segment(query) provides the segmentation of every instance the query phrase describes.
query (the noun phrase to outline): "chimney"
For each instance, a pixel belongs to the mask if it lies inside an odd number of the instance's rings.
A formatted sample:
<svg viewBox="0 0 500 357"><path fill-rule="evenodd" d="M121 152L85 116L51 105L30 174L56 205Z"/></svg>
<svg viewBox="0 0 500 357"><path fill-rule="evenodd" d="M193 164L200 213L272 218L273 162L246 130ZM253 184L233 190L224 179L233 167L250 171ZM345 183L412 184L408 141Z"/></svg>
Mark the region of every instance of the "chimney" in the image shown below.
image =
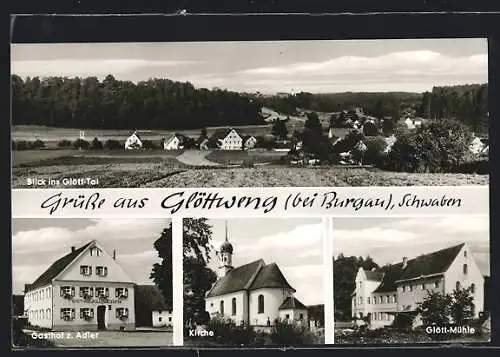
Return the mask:
<svg viewBox="0 0 500 357"><path fill-rule="evenodd" d="M76 247L74 246L72 246L71 249L71 253L74 253L76 251Z"/></svg>
<svg viewBox="0 0 500 357"><path fill-rule="evenodd" d="M407 257L403 257L402 264L402 269L405 269L407 266Z"/></svg>
<svg viewBox="0 0 500 357"><path fill-rule="evenodd" d="M113 260L116 260L116 250L113 250Z"/></svg>

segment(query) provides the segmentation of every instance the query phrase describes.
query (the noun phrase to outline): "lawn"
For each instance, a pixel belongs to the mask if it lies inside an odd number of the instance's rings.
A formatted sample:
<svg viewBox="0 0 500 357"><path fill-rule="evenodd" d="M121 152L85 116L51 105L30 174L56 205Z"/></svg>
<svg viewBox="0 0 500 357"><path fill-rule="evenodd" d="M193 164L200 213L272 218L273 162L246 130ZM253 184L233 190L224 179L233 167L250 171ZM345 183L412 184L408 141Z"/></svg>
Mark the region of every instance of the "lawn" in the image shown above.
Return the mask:
<svg viewBox="0 0 500 357"><path fill-rule="evenodd" d="M284 152L277 152L273 151L263 150L256 149L251 151L236 150L232 151L227 151L219 150L211 152L210 154L206 156L206 159L223 165L240 165L245 162L258 163L270 163L278 161L282 157L287 154Z"/></svg>

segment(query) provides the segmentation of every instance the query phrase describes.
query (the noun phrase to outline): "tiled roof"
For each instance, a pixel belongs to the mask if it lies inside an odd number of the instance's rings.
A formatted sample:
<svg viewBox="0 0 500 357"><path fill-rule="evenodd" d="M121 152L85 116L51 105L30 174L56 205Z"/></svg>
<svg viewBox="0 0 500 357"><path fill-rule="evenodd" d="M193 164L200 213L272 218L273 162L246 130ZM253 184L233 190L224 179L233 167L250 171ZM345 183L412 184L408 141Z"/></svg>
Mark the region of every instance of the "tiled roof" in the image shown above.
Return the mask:
<svg viewBox="0 0 500 357"><path fill-rule="evenodd" d="M215 283L211 290L208 292L207 297L218 296L244 290L254 290L264 288L281 288L295 290L290 285L285 278L277 265L274 263L266 265L262 259L261 259L233 269Z"/></svg>
<svg viewBox="0 0 500 357"><path fill-rule="evenodd" d="M308 308L296 298L292 296L290 296L285 299L281 305L280 304L279 310L292 309L299 309L308 310Z"/></svg>
<svg viewBox="0 0 500 357"><path fill-rule="evenodd" d="M234 131L241 137L243 137L242 133L235 129L231 128L223 128L221 129L217 129L212 136L212 138L219 139L221 140L227 137L232 130L236 130Z"/></svg>
<svg viewBox="0 0 500 357"><path fill-rule="evenodd" d="M364 272L367 278L367 280L372 281L382 281L383 276L383 272L379 271L364 270Z"/></svg>
<svg viewBox="0 0 500 357"><path fill-rule="evenodd" d="M93 242L91 241L83 246L69 253L56 261L29 286L29 290L33 290L37 288L51 283L54 278L63 270L70 264L74 261L73 260Z"/></svg>
<svg viewBox="0 0 500 357"><path fill-rule="evenodd" d="M452 263L464 245L464 243L444 249L428 254L423 255L407 261L407 265L404 270L402 262L384 267L385 274L381 284L379 286L374 292L384 292L395 291L397 282L431 275L444 273Z"/></svg>

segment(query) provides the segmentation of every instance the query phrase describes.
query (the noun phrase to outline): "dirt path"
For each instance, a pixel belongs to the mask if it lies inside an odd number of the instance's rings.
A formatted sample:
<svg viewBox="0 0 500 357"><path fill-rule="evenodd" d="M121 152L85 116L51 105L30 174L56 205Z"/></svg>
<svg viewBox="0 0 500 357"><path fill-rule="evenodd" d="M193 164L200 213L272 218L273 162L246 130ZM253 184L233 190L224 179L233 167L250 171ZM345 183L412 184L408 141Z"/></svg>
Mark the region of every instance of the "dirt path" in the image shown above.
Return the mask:
<svg viewBox="0 0 500 357"><path fill-rule="evenodd" d="M177 157L175 158L182 163L191 166L220 166L220 164L207 160L206 157L211 151L191 150L187 150Z"/></svg>

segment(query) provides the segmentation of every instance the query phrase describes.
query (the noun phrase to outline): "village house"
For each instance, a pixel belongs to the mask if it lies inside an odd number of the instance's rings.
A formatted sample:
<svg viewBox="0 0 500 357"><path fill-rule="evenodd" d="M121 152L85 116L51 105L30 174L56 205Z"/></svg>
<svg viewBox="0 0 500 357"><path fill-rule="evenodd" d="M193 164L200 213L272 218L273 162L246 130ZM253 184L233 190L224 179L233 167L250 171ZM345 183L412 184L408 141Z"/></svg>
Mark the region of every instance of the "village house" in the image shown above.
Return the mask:
<svg viewBox="0 0 500 357"><path fill-rule="evenodd" d="M222 150L243 150L243 139L241 135L234 129L230 128L224 128L226 129L221 129L214 131L213 138L217 143L218 148Z"/></svg>
<svg viewBox="0 0 500 357"><path fill-rule="evenodd" d="M173 135L168 138L168 139L163 141L163 150L178 150L183 148L182 143L182 136L178 134L173 134Z"/></svg>
<svg viewBox="0 0 500 357"><path fill-rule="evenodd" d="M108 254L97 241L93 240L79 248L72 247L68 253L56 261L33 282L25 287L24 304L29 323L34 326L50 329L55 331L112 330L135 330L134 283L116 260L116 253Z"/></svg>
<svg viewBox="0 0 500 357"><path fill-rule="evenodd" d="M233 245L227 240L227 227L226 230L226 240L221 246L218 255L220 262L218 273L218 279L208 292L205 299L206 311L212 316L220 315L232 320L237 324L247 324L255 328L253 329L267 331L279 320L291 323L299 324L309 327L308 308L293 295L297 291L289 284L276 263L266 264L262 259L237 267L232 266Z"/></svg>
<svg viewBox="0 0 500 357"><path fill-rule="evenodd" d="M142 142L142 141L138 135L136 130L134 130L134 132L126 139L125 144L125 149L128 150L139 149L143 147Z"/></svg>
<svg viewBox="0 0 500 357"><path fill-rule="evenodd" d="M394 145L397 140L396 136L393 134L388 137L385 137L384 139L386 147L384 148L383 152L387 154L392 150L392 146Z"/></svg>
<svg viewBox="0 0 500 357"><path fill-rule="evenodd" d="M417 311L418 303L423 301L429 291L438 292L448 294L458 287L471 287L474 300L474 316L478 317L484 309L484 278L480 271L468 246L464 243L408 260L405 256L401 262L387 266L380 270L367 271L360 267L355 278L356 287L352 295L352 310L355 318L368 318L373 329L389 325L397 318L401 318L411 322L414 327L421 325L421 321Z"/></svg>
<svg viewBox="0 0 500 357"><path fill-rule="evenodd" d="M406 124L407 129L414 129L421 126L422 124L422 120L420 119L416 119L409 117L407 117L404 121L405 126Z"/></svg>
<svg viewBox="0 0 500 357"><path fill-rule="evenodd" d="M243 145L246 150L250 150L256 147L257 139L253 136L245 136L243 139Z"/></svg>

